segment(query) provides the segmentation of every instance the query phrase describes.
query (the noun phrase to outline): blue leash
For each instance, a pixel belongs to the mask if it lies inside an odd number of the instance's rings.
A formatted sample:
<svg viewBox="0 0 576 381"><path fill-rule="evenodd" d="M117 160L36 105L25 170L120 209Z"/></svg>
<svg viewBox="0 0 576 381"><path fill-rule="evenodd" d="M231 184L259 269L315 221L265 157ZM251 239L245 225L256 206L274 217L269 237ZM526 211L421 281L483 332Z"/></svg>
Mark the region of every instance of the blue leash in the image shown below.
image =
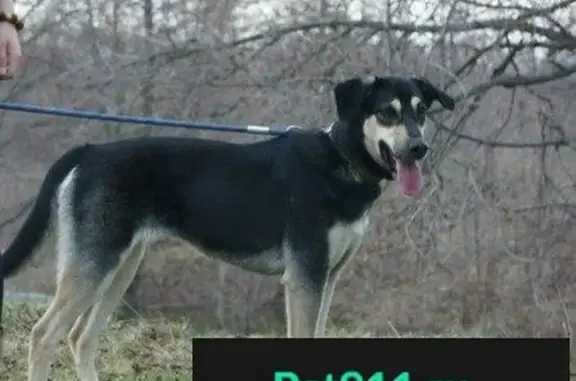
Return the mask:
<svg viewBox="0 0 576 381"><path fill-rule="evenodd" d="M281 135L293 128L298 128L298 126L272 126L250 125L233 125L223 124L201 121L188 121L173 119L111 114L79 109L69 109L54 107L47 107L30 104L6 102L0 102L0 109L6 110L49 115L85 119L125 123L159 126L164 126L189 129L196 129L217 131L238 132L266 135Z"/></svg>

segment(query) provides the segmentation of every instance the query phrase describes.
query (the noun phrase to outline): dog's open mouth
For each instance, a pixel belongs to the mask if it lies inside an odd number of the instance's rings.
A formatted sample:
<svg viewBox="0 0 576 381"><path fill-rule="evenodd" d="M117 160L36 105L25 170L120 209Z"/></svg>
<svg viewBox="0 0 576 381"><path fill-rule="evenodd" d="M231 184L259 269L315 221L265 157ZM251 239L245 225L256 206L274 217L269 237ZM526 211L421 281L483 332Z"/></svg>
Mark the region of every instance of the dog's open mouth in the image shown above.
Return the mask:
<svg viewBox="0 0 576 381"><path fill-rule="evenodd" d="M384 142L380 142L379 146L381 155L384 162L392 172L396 173L396 178L401 188L403 194L410 197L415 197L420 195L422 191L422 176L421 165L418 161L400 158L395 156L390 149Z"/></svg>

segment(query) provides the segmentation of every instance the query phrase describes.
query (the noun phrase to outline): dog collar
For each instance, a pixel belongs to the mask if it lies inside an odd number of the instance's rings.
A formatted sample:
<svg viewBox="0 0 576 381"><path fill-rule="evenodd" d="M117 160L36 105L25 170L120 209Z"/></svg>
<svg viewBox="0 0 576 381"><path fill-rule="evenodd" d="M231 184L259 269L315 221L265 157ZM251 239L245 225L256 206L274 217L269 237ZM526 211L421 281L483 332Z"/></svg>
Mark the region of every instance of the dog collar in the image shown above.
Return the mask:
<svg viewBox="0 0 576 381"><path fill-rule="evenodd" d="M360 179L375 183L379 183L382 179L382 177L375 174L361 162L353 157L346 148L339 143L339 140L334 137L335 126L336 122L334 122L324 129L323 128L323 132L327 135L333 146L338 153L347 164L350 171L358 175Z"/></svg>

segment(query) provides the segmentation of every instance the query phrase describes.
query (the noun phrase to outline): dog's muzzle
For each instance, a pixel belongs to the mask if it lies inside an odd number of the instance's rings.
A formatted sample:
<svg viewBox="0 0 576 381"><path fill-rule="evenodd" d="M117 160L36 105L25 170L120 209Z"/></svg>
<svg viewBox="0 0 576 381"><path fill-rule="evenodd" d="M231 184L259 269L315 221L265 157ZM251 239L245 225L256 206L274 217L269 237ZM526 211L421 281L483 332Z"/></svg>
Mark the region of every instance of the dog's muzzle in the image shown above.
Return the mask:
<svg viewBox="0 0 576 381"><path fill-rule="evenodd" d="M428 151L428 146L421 137L416 138L409 138L402 149L400 149L396 156L401 160L408 161L419 161L424 158Z"/></svg>

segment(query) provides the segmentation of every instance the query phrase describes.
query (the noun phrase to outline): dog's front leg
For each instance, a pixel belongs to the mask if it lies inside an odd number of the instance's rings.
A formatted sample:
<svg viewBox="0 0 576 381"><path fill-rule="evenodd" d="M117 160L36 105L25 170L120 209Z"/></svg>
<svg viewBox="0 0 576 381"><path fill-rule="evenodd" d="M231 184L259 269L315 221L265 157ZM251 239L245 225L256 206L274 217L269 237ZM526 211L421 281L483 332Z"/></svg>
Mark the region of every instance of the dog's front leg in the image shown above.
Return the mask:
<svg viewBox="0 0 576 381"><path fill-rule="evenodd" d="M326 336L326 329L330 307L335 288L336 283L339 273L335 271L329 274L325 283L322 296L321 303L315 328L315 337L322 337Z"/></svg>
<svg viewBox="0 0 576 381"><path fill-rule="evenodd" d="M334 293L336 283L343 268L353 253L354 254L358 249L359 246L354 249L346 252L341 261L335 265L332 269L330 269L325 282L322 297L321 305L315 330L315 337L322 337L326 335L326 329L328 320L328 316Z"/></svg>
<svg viewBox="0 0 576 381"><path fill-rule="evenodd" d="M285 291L286 317L287 321L287 336L291 338L314 337L322 300L323 282L319 285L313 284L317 282L308 279L304 279L300 276L295 276L287 271L283 279Z"/></svg>
<svg viewBox="0 0 576 381"><path fill-rule="evenodd" d="M314 337L317 325L328 273L325 264L326 256L314 256L302 251L289 251L286 256L286 269L282 281L284 285L285 293L287 327L287 337Z"/></svg>

